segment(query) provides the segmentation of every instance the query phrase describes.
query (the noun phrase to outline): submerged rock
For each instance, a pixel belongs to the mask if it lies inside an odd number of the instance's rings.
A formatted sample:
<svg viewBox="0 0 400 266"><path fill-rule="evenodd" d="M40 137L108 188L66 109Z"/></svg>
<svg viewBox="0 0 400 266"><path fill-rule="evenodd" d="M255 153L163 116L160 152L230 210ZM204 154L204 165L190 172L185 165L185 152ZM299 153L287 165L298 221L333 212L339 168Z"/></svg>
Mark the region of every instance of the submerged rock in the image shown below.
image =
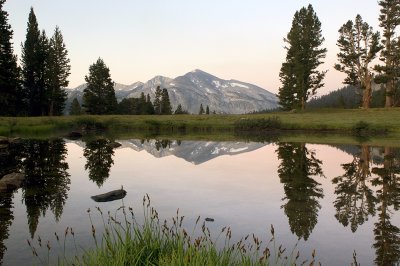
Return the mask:
<svg viewBox="0 0 400 266"><path fill-rule="evenodd" d="M121 199L125 197L127 193L126 191L122 189L117 189L119 190L115 190L102 194L96 195L91 197L94 201L99 202L107 202Z"/></svg>
<svg viewBox="0 0 400 266"><path fill-rule="evenodd" d="M12 173L6 175L2 178L0 180L0 192L4 192L6 191L13 190L17 189L21 187L23 182L25 179L25 175L21 173Z"/></svg>

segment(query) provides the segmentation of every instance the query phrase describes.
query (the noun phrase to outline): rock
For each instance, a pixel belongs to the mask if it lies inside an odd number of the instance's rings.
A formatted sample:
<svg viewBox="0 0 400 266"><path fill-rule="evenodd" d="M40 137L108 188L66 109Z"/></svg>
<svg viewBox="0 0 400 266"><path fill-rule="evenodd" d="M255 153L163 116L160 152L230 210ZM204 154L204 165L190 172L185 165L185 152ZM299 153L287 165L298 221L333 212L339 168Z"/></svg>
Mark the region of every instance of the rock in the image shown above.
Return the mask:
<svg viewBox="0 0 400 266"><path fill-rule="evenodd" d="M113 143L109 143L108 146L114 149L115 148L117 148L123 145L119 144L121 143L115 142L111 142Z"/></svg>
<svg viewBox="0 0 400 266"><path fill-rule="evenodd" d="M10 190L12 190L20 188L22 184L25 179L25 175L21 173L13 173L5 175L1 180L0 178L0 192L4 192Z"/></svg>
<svg viewBox="0 0 400 266"><path fill-rule="evenodd" d="M9 139L7 137L1 136L0 137L0 145L8 145L9 143Z"/></svg>
<svg viewBox="0 0 400 266"><path fill-rule="evenodd" d="M122 189L117 189L119 190L115 190L102 194L96 195L91 197L94 201L99 202L107 202L121 199L125 197L127 193L126 191Z"/></svg>
<svg viewBox="0 0 400 266"><path fill-rule="evenodd" d="M214 219L212 218L207 218L209 217L205 218L205 221L208 222L214 222Z"/></svg>

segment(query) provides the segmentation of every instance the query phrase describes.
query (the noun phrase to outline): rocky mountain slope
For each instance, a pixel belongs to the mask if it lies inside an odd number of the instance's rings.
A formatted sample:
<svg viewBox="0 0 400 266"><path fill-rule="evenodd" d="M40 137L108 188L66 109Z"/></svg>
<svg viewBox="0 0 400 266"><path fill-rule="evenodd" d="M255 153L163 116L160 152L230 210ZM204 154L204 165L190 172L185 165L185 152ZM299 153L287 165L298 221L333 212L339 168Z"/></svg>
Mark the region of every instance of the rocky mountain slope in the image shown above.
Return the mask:
<svg viewBox="0 0 400 266"><path fill-rule="evenodd" d="M128 85L116 84L115 88L117 100L120 101L124 98L135 97L139 97L141 93L150 94L153 101L155 91L157 86L168 89L173 111L180 103L185 111L186 110L190 113L197 114L201 103L204 108L208 105L211 111L218 113L238 114L269 109L275 109L278 105L278 99L274 94L257 86L247 83L235 80L224 80L200 70L196 70L174 79L161 76L157 76L145 83L139 82ZM66 110L69 110L69 105L76 96L82 104L82 99L83 91L87 84L84 84L74 89L68 89L68 98Z"/></svg>

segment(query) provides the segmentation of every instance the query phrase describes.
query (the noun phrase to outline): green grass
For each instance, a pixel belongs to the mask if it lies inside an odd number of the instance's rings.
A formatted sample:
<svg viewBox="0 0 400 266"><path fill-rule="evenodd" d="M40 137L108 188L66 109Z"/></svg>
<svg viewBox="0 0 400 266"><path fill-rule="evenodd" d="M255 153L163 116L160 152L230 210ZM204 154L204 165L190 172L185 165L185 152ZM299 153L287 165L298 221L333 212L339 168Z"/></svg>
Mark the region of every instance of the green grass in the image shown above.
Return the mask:
<svg viewBox="0 0 400 266"><path fill-rule="evenodd" d="M296 243L292 249L287 249L277 244L274 228L271 224L270 234L265 243L254 234L242 237L239 241L233 242L232 231L229 227L222 228L217 236L213 236L203 219L199 216L193 228L189 230L185 228L184 216L179 215L179 209L170 221L161 221L156 210L151 206L149 196L144 196L143 201L143 222L138 222L139 217L137 213L134 213L132 208L120 207L115 214L104 215L100 208L96 208L98 212L92 212L88 210L90 221L97 218L103 221L103 233L98 233L98 229L92 224L92 234L94 242L94 248L85 251L72 258L66 257L65 253L59 256L58 263L64 265L150 265L246 265L290 265L301 264ZM40 247L34 247L33 243L29 242L35 260L41 264L51 264L50 257L52 243L48 242L46 246L39 243ZM65 252L66 238L73 236L75 245L75 235L71 229L67 227L63 240L56 235L59 244ZM306 262L311 266L315 261L315 251ZM37 254L43 254L37 249L45 249L47 253L47 258L42 258Z"/></svg>
<svg viewBox="0 0 400 266"><path fill-rule="evenodd" d="M234 135L235 128L246 131L244 127L238 127L241 121L250 121L247 125L252 125L247 131L256 131L260 129L265 129L273 122L279 121L279 131L333 132L338 132L349 135L354 135L356 126L364 122L365 129L362 135L375 135L379 133L387 132L390 137L400 138L400 107L391 109L371 109L367 110L359 109L352 110L346 109L324 109L293 113L289 112L280 112L264 114L244 115L177 115L155 116L119 116L115 115L105 116L74 116L52 117L20 117L16 118L0 117L0 135L15 136L24 136L46 134L60 134L74 130L93 130L98 129L116 133L134 134L138 132L152 134L178 134ZM275 129L277 125L272 123L271 129ZM268 121L268 125L263 124L262 121Z"/></svg>

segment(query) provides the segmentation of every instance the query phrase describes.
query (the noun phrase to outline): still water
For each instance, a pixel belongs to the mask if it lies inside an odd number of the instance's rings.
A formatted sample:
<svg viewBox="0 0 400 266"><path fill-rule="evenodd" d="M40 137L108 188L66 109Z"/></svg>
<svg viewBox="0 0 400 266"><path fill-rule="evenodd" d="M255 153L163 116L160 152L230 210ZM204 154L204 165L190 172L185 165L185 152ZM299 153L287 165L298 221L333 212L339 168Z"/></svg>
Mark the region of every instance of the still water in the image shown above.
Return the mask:
<svg viewBox="0 0 400 266"><path fill-rule="evenodd" d="M185 218L185 227L192 228L198 215L213 218L214 222L207 224L216 235L224 226L231 226L235 240L252 233L268 241L270 237L269 226L274 224L277 242L290 250L296 246L304 258L309 258L315 248L316 259L324 265L349 265L353 260L353 251L357 252L357 261L363 265L392 265L400 262L400 152L397 148L341 145L319 145L300 143L216 142L153 140L116 140L122 145L116 148L111 140L100 138L86 141L77 141L62 139L21 141L1 150L1 175L17 170L25 173L26 178L21 189L0 193L0 265L24 265L39 264L43 263L33 255L27 239L36 245L39 256L45 259L47 255L46 243L50 242L52 253L73 256L94 245L91 235L91 225L87 210L98 206L105 212L113 212L124 203L140 213L142 209L142 198L147 192L161 217L169 218L175 216L177 208ZM128 192L123 200L101 203L93 202L91 196L122 188ZM72 227L76 238L76 246L69 237L65 245L56 241L55 233L63 238L66 227ZM92 210L95 227L101 227L101 219ZM40 249L38 238L43 244Z"/></svg>

